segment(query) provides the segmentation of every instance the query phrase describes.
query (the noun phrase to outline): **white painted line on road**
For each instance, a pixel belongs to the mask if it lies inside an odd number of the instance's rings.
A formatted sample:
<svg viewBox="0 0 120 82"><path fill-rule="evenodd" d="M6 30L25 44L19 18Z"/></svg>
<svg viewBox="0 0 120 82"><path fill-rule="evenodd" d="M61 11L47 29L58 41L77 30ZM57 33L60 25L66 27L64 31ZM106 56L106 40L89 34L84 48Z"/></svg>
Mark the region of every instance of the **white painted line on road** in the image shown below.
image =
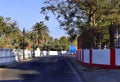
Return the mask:
<svg viewBox="0 0 120 82"><path fill-rule="evenodd" d="M76 75L77 79L81 82L83 82L83 81L79 76L79 75L74 68L65 57L64 57L69 66L72 70L75 75Z"/></svg>

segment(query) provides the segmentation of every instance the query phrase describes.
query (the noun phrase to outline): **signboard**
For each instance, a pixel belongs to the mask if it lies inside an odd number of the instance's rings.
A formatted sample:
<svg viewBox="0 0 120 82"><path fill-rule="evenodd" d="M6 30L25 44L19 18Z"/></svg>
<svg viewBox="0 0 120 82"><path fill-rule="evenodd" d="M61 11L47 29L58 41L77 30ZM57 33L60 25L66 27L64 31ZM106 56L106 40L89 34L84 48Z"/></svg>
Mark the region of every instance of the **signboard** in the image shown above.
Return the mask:
<svg viewBox="0 0 120 82"><path fill-rule="evenodd" d="M69 53L75 53L76 51L76 49L74 45L70 45L69 51L71 52Z"/></svg>

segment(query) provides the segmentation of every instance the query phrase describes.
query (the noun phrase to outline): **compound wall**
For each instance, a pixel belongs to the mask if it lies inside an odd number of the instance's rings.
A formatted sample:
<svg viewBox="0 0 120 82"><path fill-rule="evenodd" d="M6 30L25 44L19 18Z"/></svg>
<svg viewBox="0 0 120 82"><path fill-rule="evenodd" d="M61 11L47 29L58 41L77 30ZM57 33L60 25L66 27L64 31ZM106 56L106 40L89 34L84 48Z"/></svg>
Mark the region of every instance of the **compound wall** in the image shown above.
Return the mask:
<svg viewBox="0 0 120 82"><path fill-rule="evenodd" d="M83 64L90 66L100 67L105 68L120 68L120 49L86 49L88 50L84 49L81 49L77 50L76 58L77 60L78 61Z"/></svg>

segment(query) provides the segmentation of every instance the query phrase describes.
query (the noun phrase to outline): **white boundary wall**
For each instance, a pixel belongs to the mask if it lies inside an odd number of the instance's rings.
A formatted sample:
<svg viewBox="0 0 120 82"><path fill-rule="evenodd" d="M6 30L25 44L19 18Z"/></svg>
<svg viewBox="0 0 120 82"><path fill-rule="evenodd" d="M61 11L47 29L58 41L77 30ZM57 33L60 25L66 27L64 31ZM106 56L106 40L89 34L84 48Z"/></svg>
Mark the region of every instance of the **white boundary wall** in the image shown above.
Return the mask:
<svg viewBox="0 0 120 82"><path fill-rule="evenodd" d="M88 50L80 49L77 51L76 59L80 62L89 66L93 66L107 68L119 68L120 70L120 49L110 48L112 49L92 49Z"/></svg>
<svg viewBox="0 0 120 82"><path fill-rule="evenodd" d="M14 54L11 49L0 49L0 66L7 65L15 62L16 61L15 58Z"/></svg>
<svg viewBox="0 0 120 82"><path fill-rule="evenodd" d="M92 63L95 64L101 64L110 65L110 50L108 49L93 49L92 52Z"/></svg>
<svg viewBox="0 0 120 82"><path fill-rule="evenodd" d="M17 50L13 50L14 56L15 56L15 60L18 62L22 60L23 58L23 50L19 49ZM24 50L25 58L28 59L32 57L32 51L30 50Z"/></svg>
<svg viewBox="0 0 120 82"><path fill-rule="evenodd" d="M115 56L116 62L115 60L116 64L116 65L120 65L120 49L116 49L116 58Z"/></svg>
<svg viewBox="0 0 120 82"><path fill-rule="evenodd" d="M82 49L79 49L77 52L77 54L76 59L78 59L81 63L82 61Z"/></svg>
<svg viewBox="0 0 120 82"><path fill-rule="evenodd" d="M68 52L66 51L41 51L37 50L35 51L35 55L36 57L43 56L48 56L57 55L68 54Z"/></svg>
<svg viewBox="0 0 120 82"><path fill-rule="evenodd" d="M84 57L85 55L84 60L85 63L90 63L89 60L90 62L90 57L89 53L90 55L89 50L85 49L84 52Z"/></svg>
<svg viewBox="0 0 120 82"><path fill-rule="evenodd" d="M10 49L0 49L0 66L11 64L15 62L18 62L22 60L23 58L23 50L19 49L12 49L14 50ZM58 55L67 54L67 51L41 51L38 49L36 50L35 51L35 57L47 56L50 55L48 56L54 55ZM25 58L27 59L32 58L33 51L31 50L24 50Z"/></svg>

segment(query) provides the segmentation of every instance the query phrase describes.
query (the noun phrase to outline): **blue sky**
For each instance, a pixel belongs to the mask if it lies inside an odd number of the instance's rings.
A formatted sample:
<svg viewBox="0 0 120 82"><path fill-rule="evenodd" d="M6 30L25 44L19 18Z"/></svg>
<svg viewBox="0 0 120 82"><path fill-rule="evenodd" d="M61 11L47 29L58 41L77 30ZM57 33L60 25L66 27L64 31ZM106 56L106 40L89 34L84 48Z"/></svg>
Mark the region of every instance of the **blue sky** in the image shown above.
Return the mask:
<svg viewBox="0 0 120 82"><path fill-rule="evenodd" d="M11 19L17 21L18 24L21 30L24 28L28 30L30 29L31 31L32 26L37 22L44 21L44 17L41 13L40 15L40 8L44 5L43 2L45 0L0 0L0 16L2 16L6 18L7 17L11 17ZM64 30L60 29L59 25L55 18L54 18L51 13L51 17L50 20L45 22L45 23L48 27L50 32L50 35L54 38L59 38L64 35L66 35Z"/></svg>

